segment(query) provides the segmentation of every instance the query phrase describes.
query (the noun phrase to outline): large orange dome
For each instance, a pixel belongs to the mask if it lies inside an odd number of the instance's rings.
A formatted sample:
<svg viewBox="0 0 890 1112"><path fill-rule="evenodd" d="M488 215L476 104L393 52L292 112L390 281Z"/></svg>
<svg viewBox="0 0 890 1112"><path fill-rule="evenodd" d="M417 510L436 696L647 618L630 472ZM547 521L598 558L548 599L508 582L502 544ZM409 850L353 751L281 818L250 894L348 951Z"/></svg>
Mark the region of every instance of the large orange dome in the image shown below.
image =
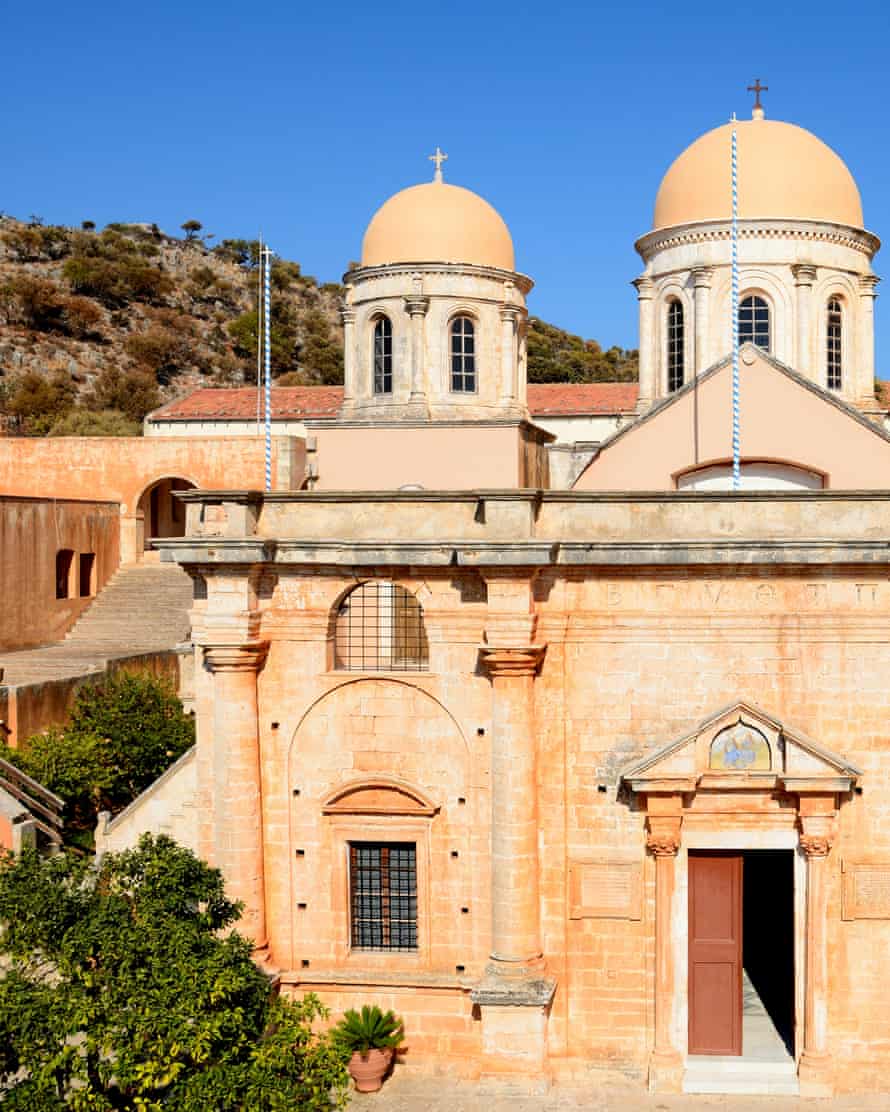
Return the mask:
<svg viewBox="0 0 890 1112"><path fill-rule="evenodd" d="M766 218L816 220L863 228L862 205L857 185L841 157L809 131L788 123L757 118L721 126L700 137L675 160L662 180L655 204L654 229L702 221L731 218L731 131L736 127L738 149L739 217L745 219Z"/></svg>
<svg viewBox="0 0 890 1112"><path fill-rule="evenodd" d="M513 271L515 264L513 243L505 222L491 205L472 191L439 181L406 188L387 200L372 218L363 239L362 266L375 266L396 263L445 262L475 264Z"/></svg>

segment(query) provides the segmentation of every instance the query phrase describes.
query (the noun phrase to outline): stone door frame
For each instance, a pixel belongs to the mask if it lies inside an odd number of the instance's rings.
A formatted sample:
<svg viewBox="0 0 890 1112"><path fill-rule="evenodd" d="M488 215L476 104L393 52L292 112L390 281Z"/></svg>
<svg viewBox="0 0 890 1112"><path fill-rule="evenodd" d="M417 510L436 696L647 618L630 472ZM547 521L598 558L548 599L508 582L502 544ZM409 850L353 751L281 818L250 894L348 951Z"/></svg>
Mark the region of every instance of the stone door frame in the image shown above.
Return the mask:
<svg viewBox="0 0 890 1112"><path fill-rule="evenodd" d="M690 851L728 851L742 853L749 850L787 850L793 852L794 909L794 1062L799 1063L803 1042L805 994L806 914L806 856L800 851L798 831L786 828L750 829L740 827L736 829L686 829L677 855L675 901L672 917L675 927L672 938L673 959L676 972L672 1019L674 1041L681 1054L684 1068L688 1057L688 997L689 981L688 958L688 861Z"/></svg>

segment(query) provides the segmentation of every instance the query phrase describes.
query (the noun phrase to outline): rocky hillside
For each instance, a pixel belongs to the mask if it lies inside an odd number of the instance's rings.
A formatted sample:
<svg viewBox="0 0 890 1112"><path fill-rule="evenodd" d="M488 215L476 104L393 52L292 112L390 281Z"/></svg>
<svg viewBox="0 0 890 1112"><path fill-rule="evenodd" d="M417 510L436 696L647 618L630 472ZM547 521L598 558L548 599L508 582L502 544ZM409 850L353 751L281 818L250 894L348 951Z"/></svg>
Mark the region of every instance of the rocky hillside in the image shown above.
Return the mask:
<svg viewBox="0 0 890 1112"><path fill-rule="evenodd" d="M254 381L256 372L258 243L246 240L225 240L213 247L197 221L185 221L182 236L171 236L150 224L112 224L99 231L88 221L78 229L0 216L0 423L9 432L32 434L135 434L146 411L202 385L235 385ZM338 311L343 288L335 283L319 284L294 262L278 259L273 262L272 370L278 385L329 384L342 382L342 332ZM636 353L614 348L604 352L599 345L533 319L529 336L529 376L532 381L595 381L636 377Z"/></svg>

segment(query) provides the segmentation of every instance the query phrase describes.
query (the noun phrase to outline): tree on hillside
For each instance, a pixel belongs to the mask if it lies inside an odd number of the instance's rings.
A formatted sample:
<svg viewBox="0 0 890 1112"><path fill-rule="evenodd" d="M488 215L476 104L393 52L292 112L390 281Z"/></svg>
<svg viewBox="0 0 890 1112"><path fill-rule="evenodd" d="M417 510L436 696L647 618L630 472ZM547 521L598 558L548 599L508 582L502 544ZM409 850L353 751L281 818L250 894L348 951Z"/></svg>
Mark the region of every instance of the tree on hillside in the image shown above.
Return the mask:
<svg viewBox="0 0 890 1112"><path fill-rule="evenodd" d="M192 242L196 240L203 227L202 222L192 219L185 221L180 227L186 234L186 242Z"/></svg>
<svg viewBox="0 0 890 1112"><path fill-rule="evenodd" d="M251 957L251 943L230 929L241 909L226 898L221 875L168 838L144 835L137 849L105 858L98 866L65 853L42 859L30 852L0 864L0 958L6 974L0 980L0 1087L9 1112L60 1112L65 1109L135 1112L327 1112L346 1103L345 1056L329 1035L313 1032L313 1023L327 1014L315 996L292 1002L277 997Z"/></svg>

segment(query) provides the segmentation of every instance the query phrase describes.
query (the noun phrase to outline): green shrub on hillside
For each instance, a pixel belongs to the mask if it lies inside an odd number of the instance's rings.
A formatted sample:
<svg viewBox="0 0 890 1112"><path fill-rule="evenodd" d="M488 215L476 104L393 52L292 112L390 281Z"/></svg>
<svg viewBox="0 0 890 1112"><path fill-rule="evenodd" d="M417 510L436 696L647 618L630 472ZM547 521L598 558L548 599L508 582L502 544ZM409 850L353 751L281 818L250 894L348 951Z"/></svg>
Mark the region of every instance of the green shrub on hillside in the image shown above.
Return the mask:
<svg viewBox="0 0 890 1112"><path fill-rule="evenodd" d="M6 389L5 412L19 423L19 431L27 435L43 435L74 406L76 390L70 376L58 369L46 377L32 370L12 379Z"/></svg>
<svg viewBox="0 0 890 1112"><path fill-rule="evenodd" d="M76 407L61 418L51 427L48 435L53 437L70 436L82 437L87 436L117 437L122 436L139 436L142 432L142 425L116 409L106 409L98 410Z"/></svg>
<svg viewBox="0 0 890 1112"><path fill-rule="evenodd" d="M108 366L98 375L85 399L87 405L95 409L118 411L131 421L141 423L145 415L161 404L161 397L155 377L149 372L141 370L124 371L115 366Z"/></svg>
<svg viewBox="0 0 890 1112"><path fill-rule="evenodd" d="M56 333L82 339L100 337L99 326L104 318L101 310L89 298L69 295L52 280L25 273L9 277L0 286L0 314L6 323L43 332Z"/></svg>

